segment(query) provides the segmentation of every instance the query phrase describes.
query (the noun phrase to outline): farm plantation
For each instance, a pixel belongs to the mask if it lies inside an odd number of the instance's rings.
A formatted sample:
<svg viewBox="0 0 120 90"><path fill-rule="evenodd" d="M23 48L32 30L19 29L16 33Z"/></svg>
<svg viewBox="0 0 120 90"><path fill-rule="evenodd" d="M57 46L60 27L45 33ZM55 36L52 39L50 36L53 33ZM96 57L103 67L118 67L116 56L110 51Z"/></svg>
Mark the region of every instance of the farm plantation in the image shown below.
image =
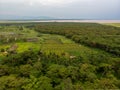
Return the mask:
<svg viewBox="0 0 120 90"><path fill-rule="evenodd" d="M22 23L0 24L0 90L75 90L98 89L120 89L120 27L116 27L111 25L98 24L94 23L59 23L55 22L53 23Z"/></svg>

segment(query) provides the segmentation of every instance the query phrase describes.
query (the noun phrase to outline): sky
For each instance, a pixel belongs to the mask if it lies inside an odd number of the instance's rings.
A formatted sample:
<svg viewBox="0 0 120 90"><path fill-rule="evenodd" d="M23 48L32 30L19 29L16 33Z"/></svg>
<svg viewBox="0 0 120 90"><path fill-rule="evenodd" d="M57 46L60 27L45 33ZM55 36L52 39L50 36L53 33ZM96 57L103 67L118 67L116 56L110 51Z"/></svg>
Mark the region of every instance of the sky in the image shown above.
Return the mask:
<svg viewBox="0 0 120 90"><path fill-rule="evenodd" d="M113 19L120 20L120 0L0 0L0 16L17 16L38 17L43 16L56 18L71 19L103 19Z"/></svg>

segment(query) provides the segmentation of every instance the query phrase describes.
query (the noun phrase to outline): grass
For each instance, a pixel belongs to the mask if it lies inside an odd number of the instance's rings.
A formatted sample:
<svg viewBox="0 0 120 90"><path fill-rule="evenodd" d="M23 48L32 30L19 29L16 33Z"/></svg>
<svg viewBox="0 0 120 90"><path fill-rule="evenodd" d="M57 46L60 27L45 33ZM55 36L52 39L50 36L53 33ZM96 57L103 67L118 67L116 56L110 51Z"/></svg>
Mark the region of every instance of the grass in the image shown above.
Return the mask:
<svg viewBox="0 0 120 90"><path fill-rule="evenodd" d="M14 44L17 44L18 46L17 50L19 54L20 53L23 52L29 49L36 50L40 49L44 52L48 53L53 52L59 54L63 53L64 52L71 54L69 55L74 55L79 56L79 55L83 56L88 55L93 53L94 54L98 54L96 53L100 54L98 53L103 53L103 51L93 49L79 44L77 44L70 40L62 36L58 35L43 34L42 33L40 38L39 36L39 42L20 42L3 45L0 45L0 49L4 48L4 49L9 47ZM40 41L41 40L43 41Z"/></svg>
<svg viewBox="0 0 120 90"><path fill-rule="evenodd" d="M25 27L23 31L21 31L13 29L8 30L8 28L6 32L9 33L11 32L17 34L17 33L21 33L24 35L21 37L30 38L38 38L38 41L36 42L20 42L5 44L3 45L2 43L0 46L0 50L4 48L5 49L11 47L11 45L17 44L18 45L17 52L20 53L24 52L25 51L30 49L34 50L38 50L41 49L44 53L48 54L51 53L55 53L59 55L62 55L60 54L65 53L69 55L80 56L84 58L88 58L91 55L96 55L96 56L104 54L105 55L109 57L111 57L111 55L101 50L95 49L82 45L78 44L71 40L64 37L65 36L50 34L45 34L39 33L33 30L30 30L26 28ZM0 57L2 58L3 57L3 53L0 53ZM4 32L5 31L0 31L0 32Z"/></svg>
<svg viewBox="0 0 120 90"><path fill-rule="evenodd" d="M109 25L117 27L120 27L120 23L104 23L104 25Z"/></svg>
<svg viewBox="0 0 120 90"><path fill-rule="evenodd" d="M40 48L40 44L36 43L27 42L23 42L21 43L16 43L18 46L17 51L20 53L26 51L30 49L35 50L39 50Z"/></svg>

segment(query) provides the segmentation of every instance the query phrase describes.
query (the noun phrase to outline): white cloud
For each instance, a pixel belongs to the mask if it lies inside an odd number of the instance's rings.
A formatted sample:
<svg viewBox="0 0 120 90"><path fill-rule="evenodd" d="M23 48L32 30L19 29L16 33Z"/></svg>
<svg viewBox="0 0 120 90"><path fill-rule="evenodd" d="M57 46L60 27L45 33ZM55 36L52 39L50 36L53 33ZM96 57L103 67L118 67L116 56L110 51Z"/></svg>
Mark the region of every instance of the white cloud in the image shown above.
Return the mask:
<svg viewBox="0 0 120 90"><path fill-rule="evenodd" d="M31 0L30 2L35 5L36 3L39 4L47 6L57 6L69 4L80 0ZM29 1L28 0L28 2L29 2Z"/></svg>
<svg viewBox="0 0 120 90"><path fill-rule="evenodd" d="M74 3L88 3L96 0L0 0L0 3L23 3L27 5L27 4L31 6L35 5L35 6L39 4L40 5L51 6L55 6L66 5ZM98 0L98 1L99 1L100 0Z"/></svg>
<svg viewBox="0 0 120 90"><path fill-rule="evenodd" d="M71 3L77 1L75 0L35 0L37 1L32 1L34 2L32 3L37 2L43 5L48 5L46 6L51 5L55 5L55 6L59 5L63 5Z"/></svg>
<svg viewBox="0 0 120 90"><path fill-rule="evenodd" d="M5 3L3 4L8 3L21 3L31 6L41 5L44 6L56 6L54 7L59 6L65 6L69 4L73 3L77 1L83 1L81 0L0 0L0 3Z"/></svg>
<svg viewBox="0 0 120 90"><path fill-rule="evenodd" d="M73 18L71 17L79 18L84 17L89 18L96 17L100 18L107 17L105 18L112 17L117 18L119 17L120 19L120 15L119 11L120 5L119 6L120 0L0 0L0 14L4 14L6 15L11 14L31 16L45 16L60 17Z"/></svg>
<svg viewBox="0 0 120 90"><path fill-rule="evenodd" d="M65 4L77 1L80 1L78 0L0 0L0 2L7 3L13 3L26 2L37 3L35 2L45 5L58 4Z"/></svg>

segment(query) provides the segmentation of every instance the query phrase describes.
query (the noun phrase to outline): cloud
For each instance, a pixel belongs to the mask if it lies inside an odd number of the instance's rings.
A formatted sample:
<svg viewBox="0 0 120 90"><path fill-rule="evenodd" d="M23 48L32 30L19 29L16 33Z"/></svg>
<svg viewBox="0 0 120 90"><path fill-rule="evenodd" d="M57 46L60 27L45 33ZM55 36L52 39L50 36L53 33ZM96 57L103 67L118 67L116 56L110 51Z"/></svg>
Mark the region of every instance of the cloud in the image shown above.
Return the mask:
<svg viewBox="0 0 120 90"><path fill-rule="evenodd" d="M95 18L116 18L114 19L120 18L120 11L119 13L120 4L119 6L120 0L0 0L0 15L2 14L7 15L11 14L15 15L36 16L49 16L56 17L73 18L90 18L88 19Z"/></svg>
<svg viewBox="0 0 120 90"><path fill-rule="evenodd" d="M44 5L48 5L57 4L64 4L69 3L74 1L72 0L37 0L38 2Z"/></svg>
<svg viewBox="0 0 120 90"><path fill-rule="evenodd" d="M0 3L28 3L32 5L36 3L38 3L44 5L49 5L62 4L66 4L71 3L76 1L80 1L78 0L0 0Z"/></svg>

